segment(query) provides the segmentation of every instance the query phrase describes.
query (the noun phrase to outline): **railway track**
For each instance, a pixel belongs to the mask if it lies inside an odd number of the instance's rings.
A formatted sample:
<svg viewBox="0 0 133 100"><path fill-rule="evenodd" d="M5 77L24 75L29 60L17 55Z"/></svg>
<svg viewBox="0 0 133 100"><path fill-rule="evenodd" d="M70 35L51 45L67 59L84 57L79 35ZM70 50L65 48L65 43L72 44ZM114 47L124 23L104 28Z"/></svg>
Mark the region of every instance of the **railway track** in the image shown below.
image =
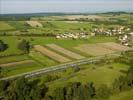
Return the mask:
<svg viewBox="0 0 133 100"><path fill-rule="evenodd" d="M23 77L28 78L37 76L48 73L60 70L62 70L72 67L74 67L87 64L94 63L100 61L101 59L105 59L107 56L108 59L111 58L117 57L121 55L111 55L113 54L106 56L101 56L89 58L75 61L67 63L54 66L53 66L46 68L41 69L30 72L25 73L12 76L8 77L1 78L0 80L9 80L14 79L19 77Z"/></svg>

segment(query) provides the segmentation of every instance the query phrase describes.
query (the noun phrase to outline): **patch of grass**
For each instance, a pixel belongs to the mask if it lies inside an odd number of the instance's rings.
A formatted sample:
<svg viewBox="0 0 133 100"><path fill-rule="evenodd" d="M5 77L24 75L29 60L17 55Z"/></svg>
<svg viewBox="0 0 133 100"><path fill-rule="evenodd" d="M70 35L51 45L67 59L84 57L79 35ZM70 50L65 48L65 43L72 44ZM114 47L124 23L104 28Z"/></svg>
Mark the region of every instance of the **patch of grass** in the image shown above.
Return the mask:
<svg viewBox="0 0 133 100"><path fill-rule="evenodd" d="M119 71L123 68L120 67L124 67L123 71L124 70L126 70L130 67L129 66L124 64L118 63L112 63L114 64L98 65L87 65L81 66L81 70L70 77L69 77L71 74L69 76L67 75L64 77L68 80L61 80L49 83L50 90L51 89L55 89L57 87L63 86L69 82L78 82L76 81L83 83L83 84L89 82L94 82L95 86L97 87L101 84L108 84L106 85L111 86L115 79L122 75L126 75L123 73ZM113 68L114 69L110 69L109 66L112 66Z"/></svg>
<svg viewBox="0 0 133 100"><path fill-rule="evenodd" d="M26 29L31 27L27 26L25 21L8 21L8 24L14 27L15 27L16 30L21 29Z"/></svg>
<svg viewBox="0 0 133 100"><path fill-rule="evenodd" d="M115 95L111 96L109 100L133 100L133 88L132 90L126 91Z"/></svg>
<svg viewBox="0 0 133 100"><path fill-rule="evenodd" d="M4 77L15 75L20 74L31 71L43 68L43 66L35 62L30 63L18 65L14 65L9 67L6 67L2 68L2 75L4 75Z"/></svg>
<svg viewBox="0 0 133 100"><path fill-rule="evenodd" d="M12 56L4 57L0 58L0 64L8 63L13 62L25 60L28 60L29 59L28 55L19 55L17 56Z"/></svg>
<svg viewBox="0 0 133 100"><path fill-rule="evenodd" d="M45 56L40 53L35 51L31 51L29 55L31 58L40 63L46 67L48 67L58 64L58 63L51 59Z"/></svg>
<svg viewBox="0 0 133 100"><path fill-rule="evenodd" d="M2 21L0 21L0 31L9 30L14 29L14 27L13 27L6 22Z"/></svg>
<svg viewBox="0 0 133 100"><path fill-rule="evenodd" d="M8 37L2 37L1 35L0 40L4 41L4 44L5 42L8 46L8 47L4 52L0 52L0 55L6 55L17 54L24 53L22 51L18 49L18 45L19 41L16 36L8 36L10 37L6 36Z"/></svg>

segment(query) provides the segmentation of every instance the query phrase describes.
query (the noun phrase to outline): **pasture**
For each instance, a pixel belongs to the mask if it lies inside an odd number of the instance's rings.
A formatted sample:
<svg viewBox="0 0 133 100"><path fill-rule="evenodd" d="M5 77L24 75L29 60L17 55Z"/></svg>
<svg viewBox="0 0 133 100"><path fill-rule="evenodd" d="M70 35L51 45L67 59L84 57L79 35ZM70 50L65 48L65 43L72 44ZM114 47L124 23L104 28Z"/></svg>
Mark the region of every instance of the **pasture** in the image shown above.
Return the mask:
<svg viewBox="0 0 133 100"><path fill-rule="evenodd" d="M0 31L9 30L11 30L15 28L13 27L6 22L2 21L0 21Z"/></svg>
<svg viewBox="0 0 133 100"><path fill-rule="evenodd" d="M132 100L133 98L133 89L131 90L125 91L118 94L114 95L109 98L109 100Z"/></svg>
<svg viewBox="0 0 133 100"><path fill-rule="evenodd" d="M49 83L49 86L51 90L53 90L57 87L63 86L68 83L71 82L80 82L84 84L90 82L94 82L95 86L98 87L102 84L107 84L109 87L112 86L112 82L120 76L122 75L122 76L124 75L125 77L125 73L124 73L120 71L127 71L129 67L128 65L121 63L114 63L110 64L100 65L95 65L93 64L80 66L81 68L81 70L75 73L71 72L73 73L65 74L65 72L62 72L62 74L58 74L62 76L61 80L56 80ZM110 68L111 67L113 68Z"/></svg>

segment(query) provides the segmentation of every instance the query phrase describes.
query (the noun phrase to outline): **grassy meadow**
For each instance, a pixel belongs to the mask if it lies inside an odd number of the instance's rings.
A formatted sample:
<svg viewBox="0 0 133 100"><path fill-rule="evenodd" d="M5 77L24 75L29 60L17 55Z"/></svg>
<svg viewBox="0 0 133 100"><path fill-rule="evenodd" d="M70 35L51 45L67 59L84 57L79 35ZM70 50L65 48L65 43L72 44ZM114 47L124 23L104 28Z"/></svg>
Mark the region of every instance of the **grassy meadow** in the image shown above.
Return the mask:
<svg viewBox="0 0 133 100"><path fill-rule="evenodd" d="M97 65L92 64L90 65L84 65L80 67L82 69L78 72L74 73L74 72L70 70L62 72L62 75L61 72L60 72L55 75L58 75L63 78L60 80L56 80L49 83L50 90L51 88L52 90L58 87L63 86L68 83L71 82L80 82L84 84L88 82L94 82L95 86L97 87L101 85L102 84L108 84L106 85L111 86L115 79L116 79L120 76L122 76L126 74L120 71L127 71L129 67L128 65L121 63L111 63L113 64Z"/></svg>

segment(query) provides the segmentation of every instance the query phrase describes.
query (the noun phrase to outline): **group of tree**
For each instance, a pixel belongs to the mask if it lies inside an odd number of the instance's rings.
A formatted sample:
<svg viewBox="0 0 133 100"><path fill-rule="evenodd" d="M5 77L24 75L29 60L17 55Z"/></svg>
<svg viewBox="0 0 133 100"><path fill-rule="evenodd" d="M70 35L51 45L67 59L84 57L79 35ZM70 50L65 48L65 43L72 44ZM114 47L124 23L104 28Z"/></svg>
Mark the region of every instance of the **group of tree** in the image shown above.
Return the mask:
<svg viewBox="0 0 133 100"><path fill-rule="evenodd" d="M23 52L28 53L30 49L30 43L26 40L25 39L21 40L18 44L18 49L22 50ZM5 51L8 47L8 45L1 40L0 41L0 52L1 52Z"/></svg>
<svg viewBox="0 0 133 100"><path fill-rule="evenodd" d="M37 84L40 82L37 80L33 81L29 81L26 79L22 77L23 78L16 79L18 80L4 81L0 81L0 94L1 100L3 97L3 100L42 100L40 99L44 98L45 95L48 90L48 88L44 85L46 84Z"/></svg>
<svg viewBox="0 0 133 100"><path fill-rule="evenodd" d="M22 40L18 43L18 48L26 53L29 53L30 47L30 43L24 39Z"/></svg>
<svg viewBox="0 0 133 100"><path fill-rule="evenodd" d="M6 45L1 39L0 42L0 52L5 51L8 47L7 43Z"/></svg>
<svg viewBox="0 0 133 100"><path fill-rule="evenodd" d="M55 89L52 91L49 90L47 86L43 83L44 84L39 84L40 82L39 80L29 81L27 79L23 78L19 78L19 79L11 81L0 81L0 97L4 98L2 99L5 100L90 100L94 98L108 98L109 94L110 96L110 91L108 87L106 85L102 85L96 90L93 83L91 82L86 84L82 84L79 82L68 83L67 85L63 87L59 87ZM48 93L52 92L52 94L51 95Z"/></svg>

